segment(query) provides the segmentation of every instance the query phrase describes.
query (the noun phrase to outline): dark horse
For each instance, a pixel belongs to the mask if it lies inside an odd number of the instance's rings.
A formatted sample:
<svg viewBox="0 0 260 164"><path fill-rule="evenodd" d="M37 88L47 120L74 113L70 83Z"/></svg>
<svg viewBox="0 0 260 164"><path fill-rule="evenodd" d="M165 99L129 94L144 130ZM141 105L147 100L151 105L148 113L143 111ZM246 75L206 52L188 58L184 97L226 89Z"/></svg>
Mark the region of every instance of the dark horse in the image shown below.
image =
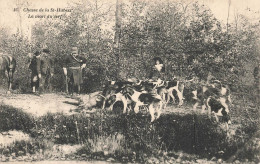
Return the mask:
<svg viewBox="0 0 260 164"><path fill-rule="evenodd" d="M0 54L0 74L4 75L5 74L6 74L8 81L8 92L6 93L10 93L10 90L12 90L13 75L16 67L16 61L12 56L3 54Z"/></svg>

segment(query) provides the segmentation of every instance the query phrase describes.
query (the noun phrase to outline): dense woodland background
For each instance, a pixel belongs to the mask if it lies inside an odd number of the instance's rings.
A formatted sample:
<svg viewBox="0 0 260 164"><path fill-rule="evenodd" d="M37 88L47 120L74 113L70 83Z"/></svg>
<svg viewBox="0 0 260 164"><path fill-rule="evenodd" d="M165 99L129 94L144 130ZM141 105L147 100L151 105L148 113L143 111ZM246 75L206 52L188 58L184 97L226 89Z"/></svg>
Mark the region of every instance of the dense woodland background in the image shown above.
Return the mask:
<svg viewBox="0 0 260 164"><path fill-rule="evenodd" d="M131 77L143 78L149 75L153 57L159 56L164 60L166 67L166 75L167 79L171 79L174 75L184 79L188 78L195 75L201 80L205 80L210 72L215 77L230 85L232 89L238 91L240 85L254 86L254 80L253 71L259 62L259 43L260 30L259 21L251 22L246 15L237 14L234 21L227 24L221 24L214 16L208 7L195 2L187 4L173 1L167 1L163 2L155 1L145 1L133 0L125 2L117 1L116 9L105 2L95 0L91 0L81 4L74 4L70 6L74 11L68 15L63 15L62 19L42 19L32 26L30 38L23 34L23 31L18 28L16 34L11 34L10 30L5 28L0 28L0 48L1 52L12 54L17 59L18 65L15 75L16 89L23 91L30 89L30 73L28 67L28 53L38 50L47 45L55 59L55 74L53 82L57 91L64 91L64 86L59 84L64 81L62 71L61 64L65 55L69 54L72 46L78 46L81 52L88 60L88 64L84 75L85 83L84 87L86 92L90 92L94 90L99 89L104 80L111 79L125 79ZM20 8L26 7L26 4L19 4Z"/></svg>

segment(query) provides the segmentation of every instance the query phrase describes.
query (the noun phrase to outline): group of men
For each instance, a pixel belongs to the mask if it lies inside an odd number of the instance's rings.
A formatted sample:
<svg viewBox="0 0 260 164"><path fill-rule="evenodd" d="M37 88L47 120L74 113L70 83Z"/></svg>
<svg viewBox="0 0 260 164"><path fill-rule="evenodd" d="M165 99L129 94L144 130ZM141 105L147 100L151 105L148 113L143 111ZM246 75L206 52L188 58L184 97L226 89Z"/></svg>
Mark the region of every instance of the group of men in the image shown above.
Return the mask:
<svg viewBox="0 0 260 164"><path fill-rule="evenodd" d="M31 80L32 92L37 94L43 92L47 90L52 91L52 84L51 80L54 74L54 62L53 58L49 49L45 48L41 51L37 51L33 54L29 54L30 60L29 68L31 71ZM87 59L83 55L79 55L79 51L77 47L72 47L72 52L64 58L62 67L65 77L66 93L73 93L75 88L79 94L81 90L81 85L83 82L82 71L86 66ZM163 79L165 69L161 58L158 57L154 58L155 64L151 72L150 76L152 79L156 79L160 78Z"/></svg>
<svg viewBox="0 0 260 164"><path fill-rule="evenodd" d="M52 84L51 80L54 74L54 65L54 60L49 49L45 48L41 50L43 51L37 51L33 54L29 54L30 60L29 68L31 71L31 80L32 92L36 94L44 92L47 90L52 91ZM75 85L76 87L77 85L77 90L79 94L80 92L80 86L83 82L82 75L82 69L86 68L86 63L87 61L85 57L79 55L79 51L77 47L73 47L72 49L72 53L71 53L64 58L62 68L63 66L63 71L65 76L66 92L69 93L73 93Z"/></svg>

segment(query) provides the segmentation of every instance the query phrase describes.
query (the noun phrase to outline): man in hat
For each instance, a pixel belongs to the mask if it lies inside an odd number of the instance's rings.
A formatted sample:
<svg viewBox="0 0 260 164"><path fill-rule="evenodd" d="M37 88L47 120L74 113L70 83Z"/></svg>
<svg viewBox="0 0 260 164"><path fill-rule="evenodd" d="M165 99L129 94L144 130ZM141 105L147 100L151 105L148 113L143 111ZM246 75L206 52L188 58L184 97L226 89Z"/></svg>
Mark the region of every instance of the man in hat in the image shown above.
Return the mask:
<svg viewBox="0 0 260 164"><path fill-rule="evenodd" d="M38 75L42 73L39 71L41 70L37 69L37 63L40 63L40 52L38 51L37 50L34 54L30 53L28 54L30 61L29 68L31 71L31 82L32 92L35 93L36 93L36 90L38 90L39 84L39 79Z"/></svg>
<svg viewBox="0 0 260 164"><path fill-rule="evenodd" d="M162 59L160 57L156 57L152 60L154 60L155 64L153 67L149 78L155 80L160 79L164 79L165 69Z"/></svg>
<svg viewBox="0 0 260 164"><path fill-rule="evenodd" d="M78 90L78 94L80 94L80 86L83 82L82 73L82 68L83 70L86 66L86 63L87 61L85 57L79 55L78 49L77 47L73 47L72 49L72 53L66 56L63 67L65 78L66 76L66 90L67 94L69 92L73 94L73 90L76 85Z"/></svg>
<svg viewBox="0 0 260 164"><path fill-rule="evenodd" d="M40 60L38 60L37 66L39 81L39 88L41 92L45 92L46 89L49 89L47 90L52 91L51 78L53 77L54 73L54 64L53 60L50 55L51 54L49 49L46 48L42 50L42 53L40 57Z"/></svg>

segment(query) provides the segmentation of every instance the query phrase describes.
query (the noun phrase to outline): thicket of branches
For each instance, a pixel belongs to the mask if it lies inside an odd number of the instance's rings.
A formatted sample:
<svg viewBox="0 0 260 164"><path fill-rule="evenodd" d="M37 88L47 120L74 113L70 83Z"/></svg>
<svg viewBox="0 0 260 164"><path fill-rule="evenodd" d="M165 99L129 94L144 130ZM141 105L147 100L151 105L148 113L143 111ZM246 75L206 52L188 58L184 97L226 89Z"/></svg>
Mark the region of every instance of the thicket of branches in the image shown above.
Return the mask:
<svg viewBox="0 0 260 164"><path fill-rule="evenodd" d="M148 77L153 57L158 56L164 60L166 67L166 77L169 79L175 75L186 78L192 75L197 76L204 81L210 72L219 79L221 79L227 83L236 86L241 83L241 79L252 72L246 72L248 63L255 64L259 63L259 38L260 30L259 22L253 24L244 15L238 15L236 21L228 25L228 31L227 27L219 22L208 8L197 3L192 3L188 5L171 1L166 2L152 1L143 1L133 0L120 5L121 13L120 18L119 49L116 49L114 40L115 28L110 29L111 23L114 27L115 13L114 7L99 1L92 0L82 4L76 4L72 5L73 11L70 15L63 16L61 20L55 19L49 20L45 19L33 25L32 32L32 41L30 45L27 38L22 36L18 32L14 35L9 35L8 30L1 28L0 35L0 49L15 56L18 62L18 68L14 78L19 82L29 83L29 71L27 65L27 53L36 51L44 44L48 46L56 60L56 75L54 81L59 82L63 80L61 64L64 56L70 52L72 46L78 46L81 51L88 59L88 64L84 76L86 83L87 91L98 88L104 80L118 77L122 78L135 77L139 78ZM119 60L116 59L115 48L119 54ZM55 88L62 89L60 85ZM27 87L30 85L26 85L21 88Z"/></svg>

